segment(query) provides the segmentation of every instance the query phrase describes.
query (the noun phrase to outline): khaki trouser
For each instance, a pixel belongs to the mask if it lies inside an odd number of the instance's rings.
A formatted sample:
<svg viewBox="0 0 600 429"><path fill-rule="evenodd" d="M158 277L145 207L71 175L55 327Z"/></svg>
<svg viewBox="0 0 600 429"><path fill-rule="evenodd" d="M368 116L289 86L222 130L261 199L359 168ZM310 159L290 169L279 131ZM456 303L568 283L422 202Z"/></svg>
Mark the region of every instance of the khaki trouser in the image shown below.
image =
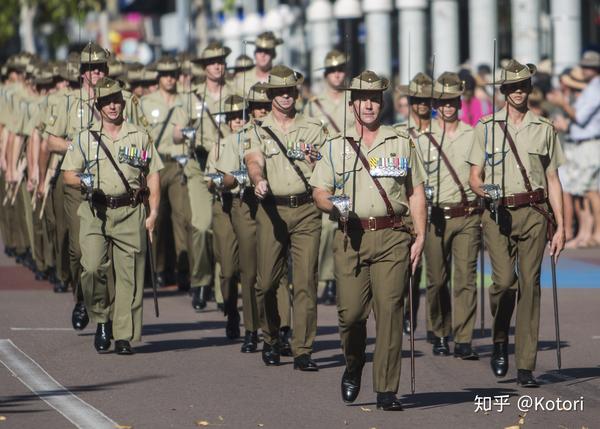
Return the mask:
<svg viewBox="0 0 600 429"><path fill-rule="evenodd" d="M210 241L210 230L213 219L212 208L213 196L209 191L203 174L199 174L193 169L186 169L186 173L189 172L187 185L191 212L191 233L190 238L191 242L190 246L191 256L191 287L207 286L211 284L213 275L212 260ZM190 159L189 163L197 162Z"/></svg>
<svg viewBox="0 0 600 429"><path fill-rule="evenodd" d="M239 249L239 260L240 280L242 288L242 299L244 328L249 331L257 331L259 327L259 322L264 316L259 310L256 299L257 260L256 215L259 205L251 190L246 190L243 200L234 199L232 211L232 220L234 231L237 237ZM282 327L291 325L291 313L290 292L287 275L283 274L277 291L277 305Z"/></svg>
<svg viewBox="0 0 600 429"><path fill-rule="evenodd" d="M64 185L63 174L58 175L55 185L50 188L45 207L49 207L47 220L54 224L54 233L53 240L56 268L56 275L58 279L65 284L72 280L70 268L69 241L69 232L65 206L65 194L63 190ZM72 282L79 283L78 279Z"/></svg>
<svg viewBox="0 0 600 429"><path fill-rule="evenodd" d="M80 219L77 213L80 206L85 201L79 189L76 189L63 183L64 201L64 212L67 223L69 243L69 259L71 278L73 281L73 291L76 301L82 301L81 280L82 271L81 264L81 254L80 239L79 235L80 231ZM64 173L60 173L62 178Z"/></svg>
<svg viewBox="0 0 600 429"><path fill-rule="evenodd" d="M515 342L515 355L517 369L534 370L536 363L538 335L539 334L540 280L541 265L546 243L547 222L544 216L531 207L524 207L516 209L499 208L499 226L487 209L482 216L485 242L487 246L491 262L493 283L490 288L490 306L494 320L493 333L493 342L507 342L510 323L515 304L515 295L517 295L517 308Z"/></svg>
<svg viewBox="0 0 600 429"><path fill-rule="evenodd" d="M115 340L141 341L142 318L146 247L145 214L141 204L134 208L128 206L115 209L96 207L95 216L91 210L88 203L84 201L77 212L81 220L80 239L82 251L82 273L81 280L86 307L94 323L105 323L110 319L112 304L112 331ZM115 281L115 293L112 299L109 289L108 270L114 271ZM112 261L109 257L109 244L112 244Z"/></svg>
<svg viewBox="0 0 600 429"><path fill-rule="evenodd" d="M164 272L168 267L166 265L168 233L169 229L164 227L169 221L169 216L171 222L175 248L177 272L189 272L188 239L190 235L190 222L191 216L187 185L183 180L183 171L176 161L165 161L165 166L160 175L160 203L156 226L156 239L153 243L153 255L155 259L155 271Z"/></svg>
<svg viewBox="0 0 600 429"><path fill-rule="evenodd" d="M376 324L376 342L373 360L373 384L375 392L397 392L400 380L403 313L404 297L410 271L410 234L404 231L388 229L374 231L349 231L348 247L344 249L344 234L340 230L335 233L333 252L334 251L337 288L337 304L340 335L347 369L352 372L361 371L366 359L365 354L367 335L366 321L373 307Z"/></svg>
<svg viewBox="0 0 600 429"><path fill-rule="evenodd" d="M220 282L220 287L223 299L225 314L237 310L238 291L239 257L238 241L233 228L232 219L232 206L235 200L239 206L239 198L235 197L230 194L223 194L220 201L216 199L213 203L213 245L216 260L219 262L220 268L219 276Z"/></svg>
<svg viewBox="0 0 600 429"><path fill-rule="evenodd" d="M257 213L257 252L258 256L257 275L257 304L260 310L264 312L265 317L261 324L264 341L273 346L278 340L281 321L277 305L276 292L285 273L285 265L289 248L292 258L294 280L293 285L293 335L291 343L294 356L311 353L317 326L317 262L321 224L321 215L313 204L305 204L295 208L270 204L261 204Z"/></svg>
<svg viewBox="0 0 600 429"><path fill-rule="evenodd" d="M319 281L324 282L334 280L334 269L333 246L333 238L338 226L337 222L329 220L329 216L326 214L322 214L322 226L320 238L319 255L319 260L318 264L319 270Z"/></svg>
<svg viewBox="0 0 600 429"><path fill-rule="evenodd" d="M477 299L477 286L476 281L477 263L480 235L479 227L480 221L479 216L462 217L449 219L444 219L442 212L435 211L427 232L424 250L427 260L426 268L427 274L427 293L428 313L434 335L438 337L448 337L452 331L455 343L470 343L476 319ZM453 267L452 287L453 291L453 304L450 295L448 282Z"/></svg>

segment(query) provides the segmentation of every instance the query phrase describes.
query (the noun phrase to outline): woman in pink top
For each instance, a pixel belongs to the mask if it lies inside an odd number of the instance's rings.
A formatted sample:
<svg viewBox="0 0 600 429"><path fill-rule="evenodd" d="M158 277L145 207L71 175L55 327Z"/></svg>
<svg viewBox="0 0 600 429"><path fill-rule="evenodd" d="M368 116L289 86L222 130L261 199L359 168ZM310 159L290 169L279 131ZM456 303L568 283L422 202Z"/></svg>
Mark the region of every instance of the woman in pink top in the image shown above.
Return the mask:
<svg viewBox="0 0 600 429"><path fill-rule="evenodd" d="M465 88L462 99L460 115L460 120L474 127L482 116L492 113L491 103L480 100L475 94L476 83L472 75L466 70L461 70L459 73L460 78L464 81Z"/></svg>

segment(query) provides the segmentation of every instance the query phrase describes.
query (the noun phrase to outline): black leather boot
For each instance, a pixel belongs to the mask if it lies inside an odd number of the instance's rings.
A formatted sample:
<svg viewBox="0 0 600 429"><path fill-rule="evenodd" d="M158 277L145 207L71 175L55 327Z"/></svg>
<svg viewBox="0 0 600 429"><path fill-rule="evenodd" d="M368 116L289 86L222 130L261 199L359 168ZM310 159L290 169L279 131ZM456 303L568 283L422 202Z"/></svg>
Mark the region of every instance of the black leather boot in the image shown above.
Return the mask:
<svg viewBox="0 0 600 429"><path fill-rule="evenodd" d="M94 340L94 345L98 353L108 353L111 344L112 330L111 322L106 323L98 323L96 332Z"/></svg>
<svg viewBox="0 0 600 429"><path fill-rule="evenodd" d="M436 337L433 346L432 350L434 355L441 356L448 356L450 353L448 342L446 337Z"/></svg>
<svg viewBox="0 0 600 429"><path fill-rule="evenodd" d="M341 381L341 394L343 402L347 403L351 403L355 401L360 391L361 383L362 369L356 373L347 371L349 370L345 368Z"/></svg>
<svg viewBox="0 0 600 429"><path fill-rule="evenodd" d="M206 295L208 286L197 287L192 289L192 304L193 308L197 311L203 310L207 306Z"/></svg>
<svg viewBox="0 0 600 429"><path fill-rule="evenodd" d="M493 372L496 377L504 377L507 372L509 367L508 354L508 342L498 342L493 344L494 346L490 364Z"/></svg>
<svg viewBox="0 0 600 429"><path fill-rule="evenodd" d="M76 330L83 330L88 325L89 321L89 317L85 306L83 302L77 302L74 307L72 313L72 327Z"/></svg>
<svg viewBox="0 0 600 429"><path fill-rule="evenodd" d="M256 352L257 348L258 340L258 336L256 331L245 331L244 341L241 347L241 353L251 353Z"/></svg>

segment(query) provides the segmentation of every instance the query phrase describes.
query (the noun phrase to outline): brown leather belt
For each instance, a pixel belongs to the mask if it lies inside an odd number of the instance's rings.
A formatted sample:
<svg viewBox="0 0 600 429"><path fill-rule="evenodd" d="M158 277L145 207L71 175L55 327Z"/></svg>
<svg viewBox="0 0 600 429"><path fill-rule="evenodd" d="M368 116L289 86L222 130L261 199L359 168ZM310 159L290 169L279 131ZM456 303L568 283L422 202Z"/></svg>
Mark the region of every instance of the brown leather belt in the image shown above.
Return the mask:
<svg viewBox="0 0 600 429"><path fill-rule="evenodd" d="M269 195L263 200L263 204L273 204L281 206L286 206L292 208L296 208L300 206L308 203L312 203L313 199L311 194L307 193L302 193L293 195L281 196Z"/></svg>
<svg viewBox="0 0 600 429"><path fill-rule="evenodd" d="M467 217L476 214L481 214L481 209L478 200L474 200L467 205L455 204L457 205L436 206L433 208L439 211L441 215L443 215L444 219L449 219L461 217Z"/></svg>
<svg viewBox="0 0 600 429"><path fill-rule="evenodd" d="M135 195L124 194L116 196L111 196L107 195L102 192L94 191L91 196L91 200L92 204L100 205L111 209L115 209L126 206L135 207L142 202L144 194L147 191L141 190L136 190Z"/></svg>
<svg viewBox="0 0 600 429"><path fill-rule="evenodd" d="M374 231L392 228L403 228L406 226L402 216L400 214L392 217L388 216L361 218L350 218L346 223L347 228L350 230L365 230ZM341 222L338 222L339 229L343 230L345 225Z"/></svg>
<svg viewBox="0 0 600 429"><path fill-rule="evenodd" d="M507 208L517 208L545 202L546 200L544 189L541 188L531 192L518 193L501 198L498 202L498 206L503 206ZM490 199L486 199L486 207L489 207L491 203Z"/></svg>

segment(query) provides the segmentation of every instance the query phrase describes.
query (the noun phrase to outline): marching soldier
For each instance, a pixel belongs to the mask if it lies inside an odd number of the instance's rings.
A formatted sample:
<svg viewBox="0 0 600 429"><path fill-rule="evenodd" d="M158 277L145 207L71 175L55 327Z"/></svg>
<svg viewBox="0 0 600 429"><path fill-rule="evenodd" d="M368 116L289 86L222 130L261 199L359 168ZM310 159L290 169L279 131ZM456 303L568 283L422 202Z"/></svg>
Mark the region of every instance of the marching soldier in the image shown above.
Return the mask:
<svg viewBox="0 0 600 429"><path fill-rule="evenodd" d="M531 79L537 70L533 64L524 65L512 59L500 71L496 80L506 100L505 107L494 115L483 117L475 127L475 139L468 160L471 165L470 184L472 191L487 201L482 218L484 237L491 258L493 283L490 289L490 306L494 318L491 366L495 377L504 377L508 370L508 340L510 320L515 306L515 296L518 291L515 343L515 357L517 369L517 383L524 387L538 387L532 372L535 368L539 330L540 284L541 265L548 234L550 253L556 260L564 246L564 234L562 204L562 188L556 168L565 161L553 124L549 120L535 115L528 110L528 97L532 90Z"/></svg>
<svg viewBox="0 0 600 429"><path fill-rule="evenodd" d="M209 243L209 232L213 219L212 211L213 197L208 188L205 177L208 154L216 143L221 141L229 131L223 114L215 116L215 113L223 112L226 98L234 93L233 88L225 83L226 57L230 54L231 49L217 42L208 45L194 62L200 65L206 76L205 82L194 86L184 99L184 104L188 113L191 127L196 130L192 143L192 157L184 168L188 183L189 199L191 203L191 217L194 263L192 267L192 305L196 312L206 307L213 273Z"/></svg>
<svg viewBox="0 0 600 429"><path fill-rule="evenodd" d="M244 72L237 73L234 81L235 91L241 94L247 93L248 89L256 83L262 82L263 83L268 81L269 74L273 66L273 61L276 57L276 47L283 44L283 40L275 36L273 32L268 31L262 33L257 36L254 42L255 47L254 56L254 67Z"/></svg>
<svg viewBox="0 0 600 429"><path fill-rule="evenodd" d="M427 140L427 133L430 127L432 108L432 91L433 81L429 76L419 71L412 79L408 85L400 85L398 88L398 96L407 96L409 105L409 116L407 120L393 126L408 132L412 140L417 144L422 139ZM414 276L416 280L413 284L413 293L415 297L419 297L420 293L420 280L422 276L422 264L420 264L417 269ZM405 309L403 325L404 333L408 335L411 327L408 304ZM413 301L413 317L412 326L416 331L417 321L417 315L420 301L418 298ZM431 321L427 316L427 342L434 343L434 336L431 330ZM421 153L417 151L417 156Z"/></svg>
<svg viewBox="0 0 600 429"><path fill-rule="evenodd" d="M310 180L318 207L339 221L340 228L334 238L335 275L338 284L337 301L340 334L346 366L341 383L342 401L349 403L356 399L360 390L362 370L366 360L365 352L367 335L365 323L373 307L376 323L376 343L373 361L373 383L377 398L377 408L389 411L402 411L401 403L396 397L400 378L402 331L402 311L408 278L418 264L423 248L425 232L425 205L423 187L424 171L407 133L382 125L380 116L383 105L383 94L390 82L372 71L365 71L353 79L349 88L351 106L356 120L355 125L329 141L321 151L323 158L319 161ZM414 241L404 219L411 211L415 236Z"/></svg>
<svg viewBox="0 0 600 429"><path fill-rule="evenodd" d="M109 72L107 64L109 56L108 52L95 43L89 43L82 51L80 55L80 65L81 89L65 95L46 120L46 131L48 135L48 148L50 152L62 155L66 154L72 137L77 135L81 130L89 128L94 121L100 118L99 112L95 108L93 104L94 96L94 85ZM80 224L77 211L84 198L78 190L63 184L64 178L59 178L57 186L62 186L63 194L64 214L67 220L69 243L70 276L73 283L74 295L76 303L72 313L72 324L75 329L82 330L88 325L89 317L84 302L81 286L81 252L79 236Z"/></svg>
<svg viewBox="0 0 600 429"><path fill-rule="evenodd" d="M244 339L241 349L241 353L249 353L257 351L259 320L260 316L256 300L257 261L256 224L256 215L258 208L258 200L251 189L244 189L249 185L246 166L243 161L244 151L249 149L250 139L247 133L247 129L243 129L227 139L216 166L218 170L224 174L224 187L231 189L234 194L239 194L239 200L234 197L231 218L237 240L239 252L239 267L242 290L242 303L245 332ZM281 276L280 286L277 291L277 305L281 322L280 336L281 354L285 356L292 356L289 339L291 320L290 295L287 274ZM259 120L265 116L271 111L271 103L267 95L266 89L263 84L257 83L251 87L247 99L251 121Z"/></svg>
<svg viewBox="0 0 600 429"><path fill-rule="evenodd" d="M338 133L346 127L351 127L354 123L354 116L349 112L345 97L345 93L342 88L346 78L346 69L347 59L344 54L336 50L332 50L326 55L324 63L324 74L326 85L326 89L321 96L315 96L310 99L304 109L304 113L320 120L333 132ZM335 305L336 287L334 276L332 243L333 245L333 236L337 228L337 222L333 222L324 214L322 218L322 230L320 239L319 260L319 281L325 282L325 289L323 293L323 300L326 305Z"/></svg>
<svg viewBox="0 0 600 429"><path fill-rule="evenodd" d="M61 167L65 174L64 180L66 185L80 190L86 194L86 200L80 204L77 213L80 219L80 238L82 253L82 285L86 304L93 322L98 323L93 345L99 353L105 353L110 349L111 338L115 338L115 353L125 355L132 354L130 341L140 341L142 326L142 307L147 237L152 234L158 213L160 192L158 171L162 168L162 164L146 131L125 121L123 115L125 104L119 83L109 78L101 78L95 86L96 107L102 117L89 128L81 131L71 144ZM109 298L107 280L108 269L115 272L115 290L114 303ZM108 248L112 244L113 258L109 259Z"/></svg>
<svg viewBox="0 0 600 429"><path fill-rule="evenodd" d="M140 102L141 110L148 124L149 132L156 149L164 164L164 169L160 177L160 189L161 195L159 212L156 224L157 236L152 244L155 261L156 279L159 286L164 285L167 266L168 221L170 216L173 232L178 288L186 289L190 268L191 249L188 241L191 216L187 185L183 170L183 166L187 160L187 150L181 130L188 122L183 96L177 92L176 84L181 68L172 56L164 56L157 62L158 82L159 90L143 97Z"/></svg>
<svg viewBox="0 0 600 429"><path fill-rule="evenodd" d="M210 150L207 171L213 179L209 179L209 188L215 195L212 205L212 212L213 246L216 260L220 266L220 284L224 306L224 312L227 317L226 336L230 339L237 339L240 335L239 323L241 319L237 308L239 270L239 242L234 231L233 222L233 207L239 205L240 199L240 188L227 189L223 185L223 175L218 166L220 160L227 147L231 145L240 130L245 124L244 113L247 109L247 104L243 98L237 95L230 95L224 101L223 110L213 114L224 114L229 130L226 137L217 141Z"/></svg>
<svg viewBox="0 0 600 429"><path fill-rule="evenodd" d="M305 117L295 111L295 102L303 76L285 66L277 66L272 69L266 86L273 110L261 121L256 121L245 131L250 140L245 159L250 179L255 187L255 194L261 203L256 216L257 224L257 251L258 257L257 304L265 319L261 320L264 342L262 354L263 361L267 366L279 364L281 355L279 337L280 320L277 307L276 291L280 283L288 253L288 246L292 256L294 278L293 287L293 326L292 349L294 357L294 368L304 371L317 371L318 367L311 357L317 322L317 284L316 280L318 248L321 225L320 214L313 204L309 181L318 153L318 149L326 140L327 130L320 122Z"/></svg>
<svg viewBox="0 0 600 429"><path fill-rule="evenodd" d="M479 243L480 205L468 185L470 168L467 160L473 141L473 128L459 120L463 83L457 74L445 72L434 83L433 103L438 113L437 118L431 125L431 131L417 141L417 148L421 155L428 177L426 181L433 195L432 208L424 248L426 260L427 282L427 312L435 338L432 351L436 355L449 355L448 337L452 331L455 343L454 356L474 361L479 358L471 346L472 334L476 318L477 300L476 272ZM451 270L454 276L452 284L454 298L452 301L448 281Z"/></svg>

